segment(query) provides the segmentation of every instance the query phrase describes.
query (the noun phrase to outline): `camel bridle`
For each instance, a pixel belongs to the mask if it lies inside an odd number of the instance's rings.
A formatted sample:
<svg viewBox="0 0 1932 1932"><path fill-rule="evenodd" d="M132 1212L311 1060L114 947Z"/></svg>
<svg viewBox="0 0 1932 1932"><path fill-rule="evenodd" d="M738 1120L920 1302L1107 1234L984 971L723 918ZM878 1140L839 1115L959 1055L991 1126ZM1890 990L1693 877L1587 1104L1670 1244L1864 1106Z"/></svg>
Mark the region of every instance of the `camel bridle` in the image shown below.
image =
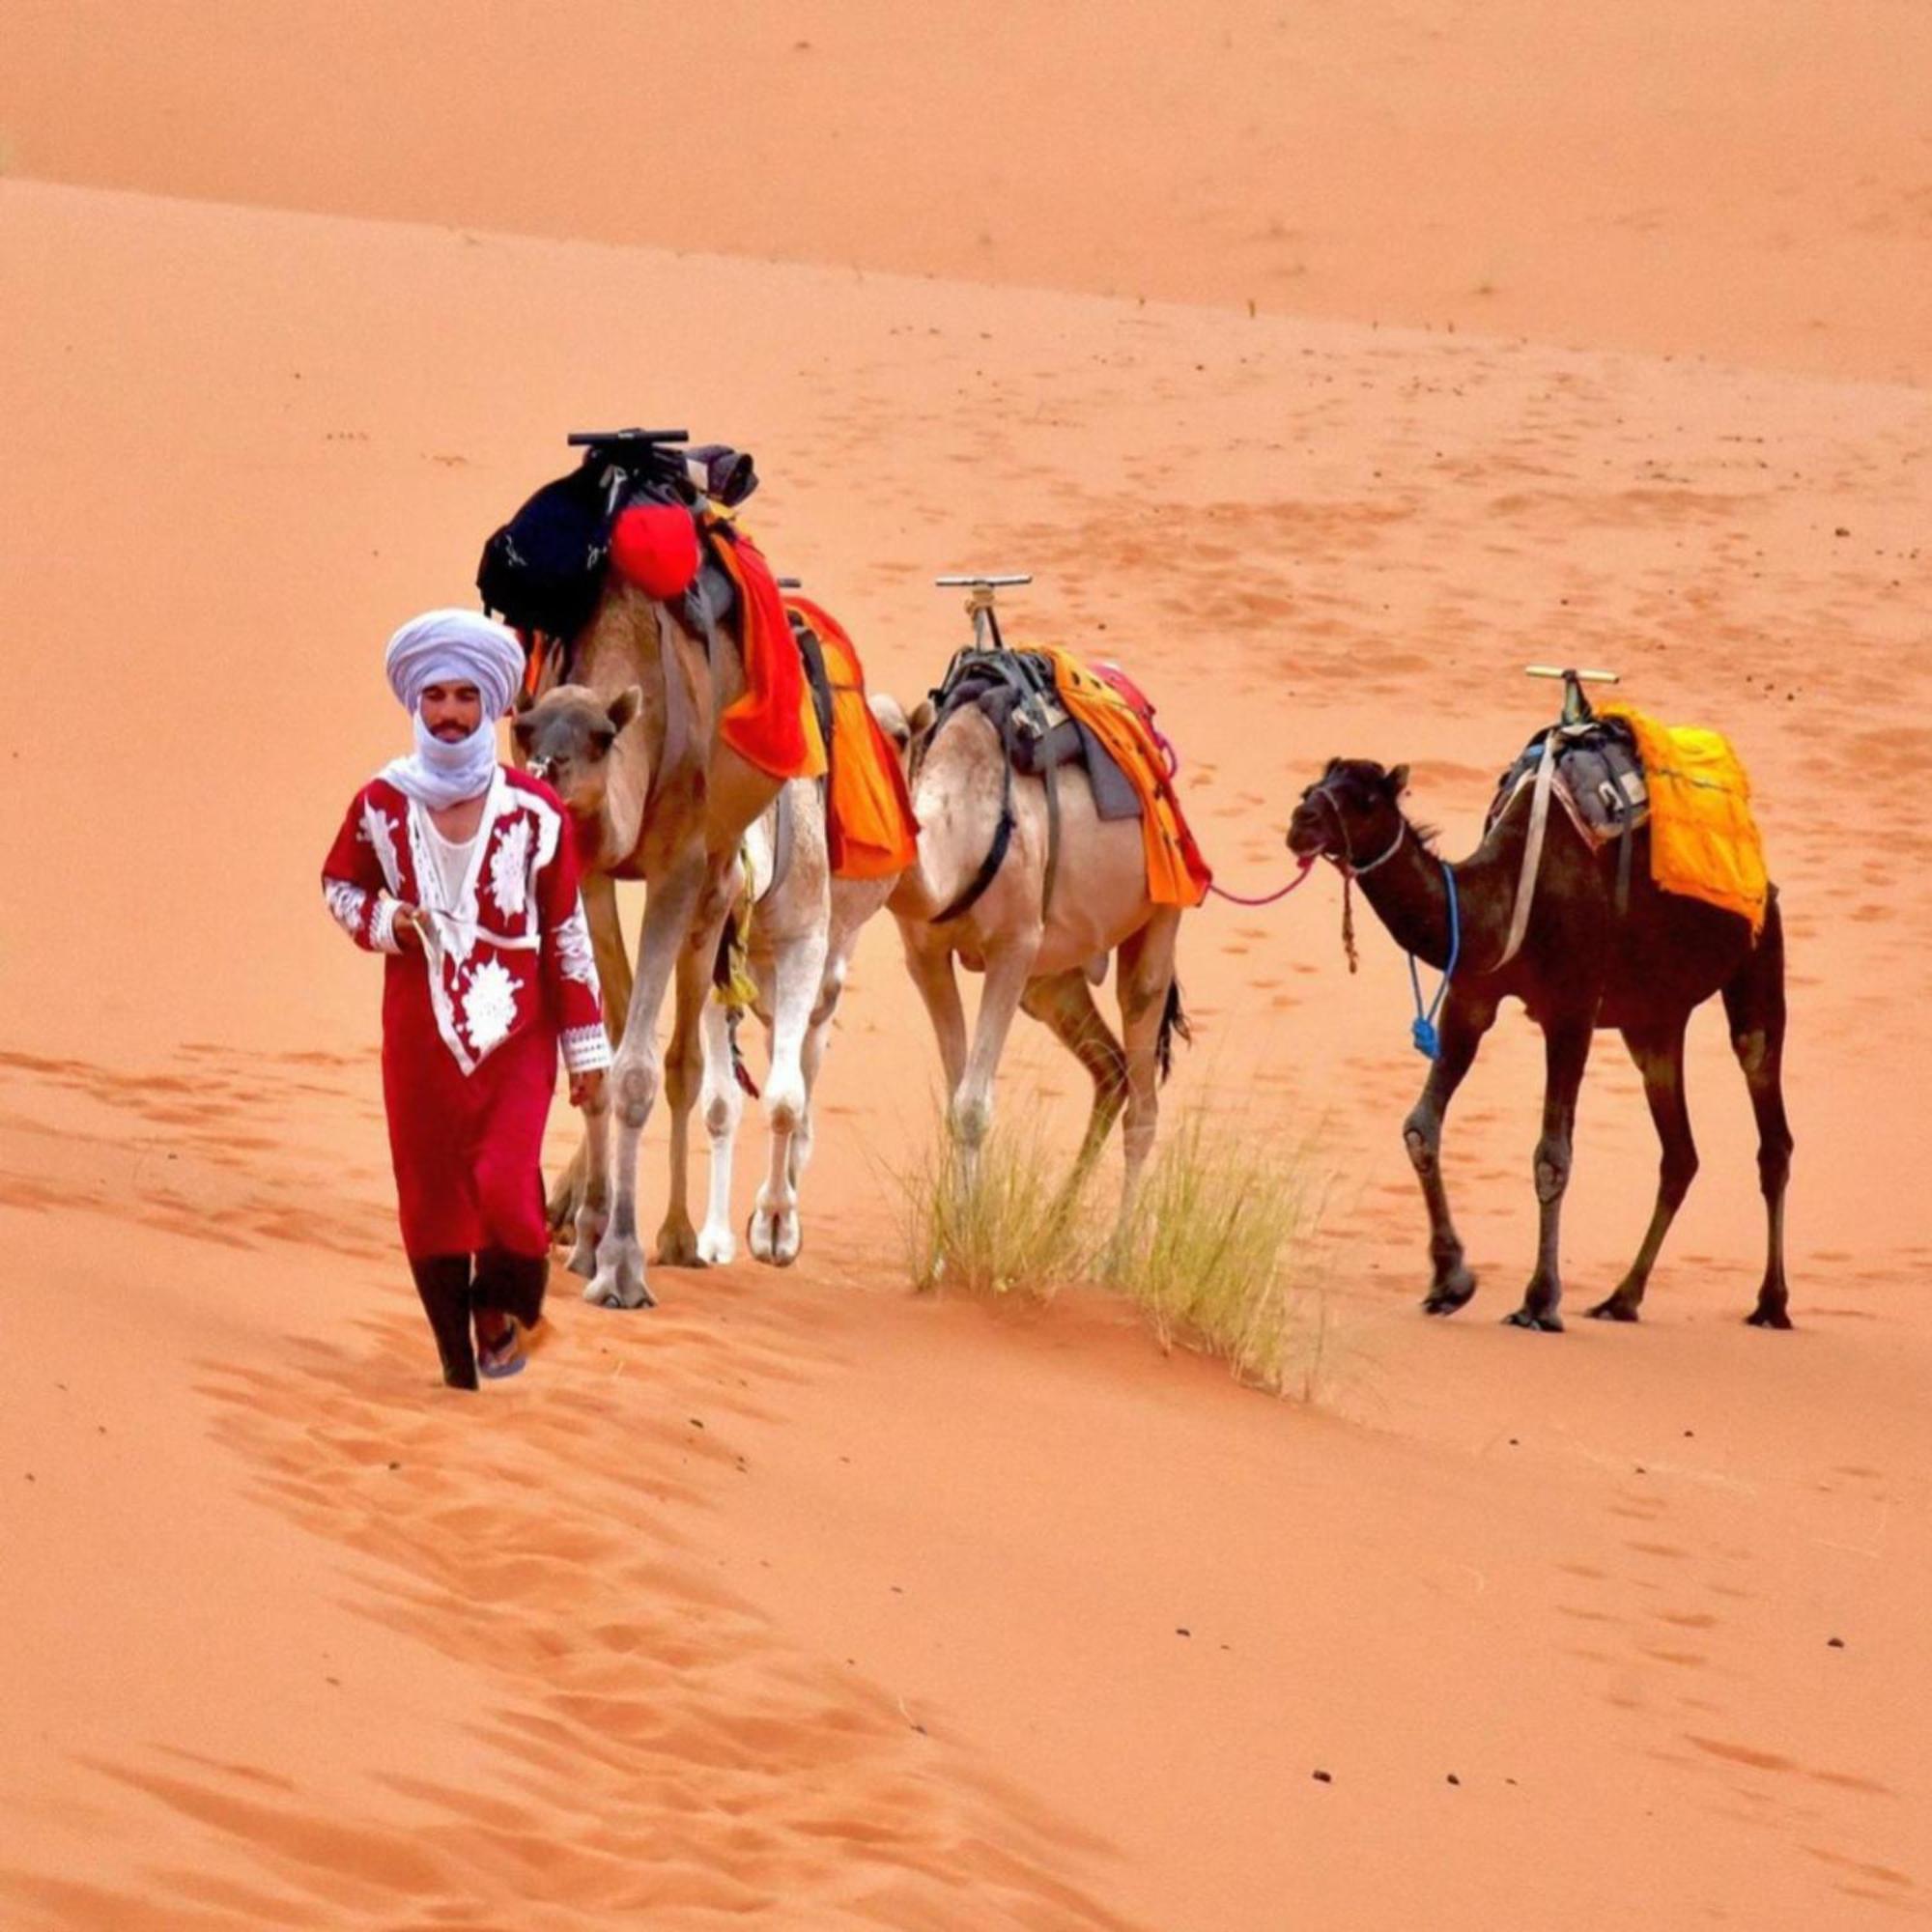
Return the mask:
<svg viewBox="0 0 1932 1932"><path fill-rule="evenodd" d="M1346 821L1331 788L1334 780L1325 780L1310 785L1303 793L1303 802L1319 798L1332 821L1343 851L1338 855L1331 847L1321 854L1350 878L1360 878L1374 871L1393 858L1404 842L1410 829L1406 818L1398 811L1398 829L1394 839L1382 853L1365 864L1355 863Z"/></svg>

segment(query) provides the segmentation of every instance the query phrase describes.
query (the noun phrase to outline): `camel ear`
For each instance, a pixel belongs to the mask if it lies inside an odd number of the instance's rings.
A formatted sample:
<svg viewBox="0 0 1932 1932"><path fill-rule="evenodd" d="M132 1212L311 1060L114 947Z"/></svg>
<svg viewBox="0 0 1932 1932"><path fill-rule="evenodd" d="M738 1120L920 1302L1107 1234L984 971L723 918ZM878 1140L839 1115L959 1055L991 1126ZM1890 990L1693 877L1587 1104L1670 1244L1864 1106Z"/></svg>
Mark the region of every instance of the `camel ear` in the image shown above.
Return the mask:
<svg viewBox="0 0 1932 1932"><path fill-rule="evenodd" d="M1408 787L1409 768L1407 764L1400 764L1389 771L1384 778L1384 786L1390 799L1398 802Z"/></svg>
<svg viewBox="0 0 1932 1932"><path fill-rule="evenodd" d="M614 730L619 732L639 714L641 707L641 690L638 685L631 685L612 698L607 706L607 714Z"/></svg>
<svg viewBox="0 0 1932 1932"><path fill-rule="evenodd" d="M932 729L937 716L936 706L929 696L921 699L907 719L908 729L914 741L923 737Z"/></svg>
<svg viewBox="0 0 1932 1932"><path fill-rule="evenodd" d="M520 718L533 707L534 701L526 684L519 686L513 701L513 714Z"/></svg>

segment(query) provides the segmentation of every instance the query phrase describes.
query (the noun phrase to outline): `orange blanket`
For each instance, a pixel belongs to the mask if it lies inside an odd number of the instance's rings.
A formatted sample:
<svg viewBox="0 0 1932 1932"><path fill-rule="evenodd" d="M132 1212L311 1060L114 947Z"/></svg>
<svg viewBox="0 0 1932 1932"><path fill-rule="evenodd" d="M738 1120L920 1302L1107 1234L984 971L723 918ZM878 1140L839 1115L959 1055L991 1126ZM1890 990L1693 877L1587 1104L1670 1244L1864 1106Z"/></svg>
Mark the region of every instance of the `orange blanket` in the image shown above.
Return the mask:
<svg viewBox="0 0 1932 1932"><path fill-rule="evenodd" d="M749 538L725 519L714 516L705 520L717 558L733 580L739 594L746 689L724 713L720 727L724 742L758 769L777 779L822 776L826 769L825 748L819 739L796 642L771 567Z"/></svg>
<svg viewBox="0 0 1932 1932"><path fill-rule="evenodd" d="M913 864L917 856L917 825L899 760L867 702L864 672L854 644L840 624L813 601L791 594L785 601L819 639L834 698L828 807L828 837L834 876L851 879L874 879L893 876Z"/></svg>
<svg viewBox="0 0 1932 1932"><path fill-rule="evenodd" d="M1160 753L1148 729L1121 694L1062 648L1030 644L1023 646L1051 660L1060 697L1069 712L1089 728L1140 794L1150 897L1153 903L1188 907L1199 905L1206 897L1212 875L1189 831Z"/></svg>
<svg viewBox="0 0 1932 1932"><path fill-rule="evenodd" d="M1749 781L1732 747L1720 733L1698 727L1666 726L1628 703L1612 700L1597 704L1598 715L1623 720L1633 729L1649 794L1651 871L1654 882L1662 890L1700 898L1748 921L1754 937L1763 929L1770 886L1760 836L1751 811Z"/></svg>

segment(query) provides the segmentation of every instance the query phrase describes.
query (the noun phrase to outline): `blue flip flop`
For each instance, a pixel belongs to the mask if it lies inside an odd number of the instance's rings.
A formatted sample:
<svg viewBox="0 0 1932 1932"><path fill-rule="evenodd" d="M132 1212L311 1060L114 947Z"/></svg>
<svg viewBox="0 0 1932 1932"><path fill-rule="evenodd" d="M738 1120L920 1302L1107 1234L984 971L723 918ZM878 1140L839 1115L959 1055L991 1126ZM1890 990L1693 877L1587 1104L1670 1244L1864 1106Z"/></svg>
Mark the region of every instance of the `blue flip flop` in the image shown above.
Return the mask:
<svg viewBox="0 0 1932 1932"><path fill-rule="evenodd" d="M478 1375L489 1379L504 1379L522 1372L527 1361L523 1332L513 1319L504 1335L495 1344L477 1349Z"/></svg>

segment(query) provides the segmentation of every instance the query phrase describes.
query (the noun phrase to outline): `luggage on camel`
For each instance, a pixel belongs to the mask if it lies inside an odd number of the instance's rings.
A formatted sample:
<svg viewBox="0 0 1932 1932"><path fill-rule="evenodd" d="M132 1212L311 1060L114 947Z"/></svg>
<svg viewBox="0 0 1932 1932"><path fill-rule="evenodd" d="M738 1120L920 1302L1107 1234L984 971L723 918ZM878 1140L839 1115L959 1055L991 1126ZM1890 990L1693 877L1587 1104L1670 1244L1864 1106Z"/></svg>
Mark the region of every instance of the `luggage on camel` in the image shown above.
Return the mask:
<svg viewBox="0 0 1932 1932"><path fill-rule="evenodd" d="M1050 812L1056 806L1054 776L1061 767L1077 762L1087 774L1096 812L1103 819L1140 818L1147 851L1149 891L1153 903L1192 907L1204 899L1211 877L1185 821L1171 781L1171 749L1151 724L1151 705L1141 710L1115 683L1058 646L970 648L957 653L933 697L937 724L968 703L980 709L1006 747L1010 771L1047 779Z"/></svg>
<svg viewBox="0 0 1932 1932"><path fill-rule="evenodd" d="M1770 885L1760 836L1750 807L1749 780L1732 746L1720 733L1700 727L1664 725L1627 703L1613 702L1600 707L1607 723L1624 724L1634 736L1650 795L1650 855L1652 879L1662 890L1695 897L1747 919L1755 936L1763 929Z"/></svg>
<svg viewBox="0 0 1932 1932"><path fill-rule="evenodd" d="M537 490L485 544L475 581L486 609L500 612L525 639L532 690L554 660L559 679L569 677L569 647L594 617L611 569L669 609L687 633L711 647L718 633L732 635L741 648L746 689L726 711L720 732L726 744L765 773L782 779L822 774L826 750L815 724L800 711L807 692L803 669L772 572L753 543L732 521L729 506L750 497L758 482L750 456L721 444L685 449L683 433L629 431L572 435L584 453L578 469Z"/></svg>
<svg viewBox="0 0 1932 1932"><path fill-rule="evenodd" d="M485 543L475 581L486 611L499 613L514 629L568 642L588 621L596 608L618 517L628 507L645 504L679 505L696 519L709 503L734 509L758 487L751 456L719 443L684 449L682 433L627 431L572 435L584 453L577 469L540 488ZM713 611L713 621L724 621L723 606Z"/></svg>
<svg viewBox="0 0 1932 1932"><path fill-rule="evenodd" d="M1650 878L1662 890L1702 900L1747 920L1755 936L1764 923L1769 887L1761 838L1749 809L1749 781L1734 750L1721 734L1701 727L1664 725L1625 701L1606 701L1535 736L1501 778L1486 818L1487 831L1521 790L1535 783L1547 738L1554 740L1550 790L1577 830L1595 848L1619 842L1618 906L1624 908L1638 832L1646 832Z"/></svg>

